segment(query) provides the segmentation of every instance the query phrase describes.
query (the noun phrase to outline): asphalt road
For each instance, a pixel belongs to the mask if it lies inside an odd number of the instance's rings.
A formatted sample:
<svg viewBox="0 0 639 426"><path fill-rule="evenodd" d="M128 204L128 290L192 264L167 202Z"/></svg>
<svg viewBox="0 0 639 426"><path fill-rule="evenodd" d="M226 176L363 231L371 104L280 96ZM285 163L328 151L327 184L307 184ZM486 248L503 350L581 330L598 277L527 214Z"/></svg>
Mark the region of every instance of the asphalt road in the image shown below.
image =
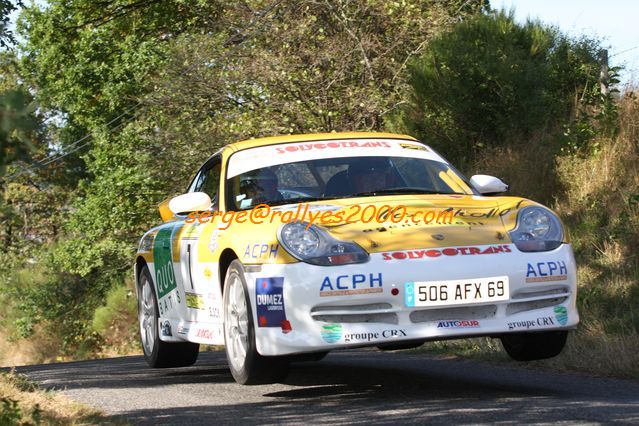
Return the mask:
<svg viewBox="0 0 639 426"><path fill-rule="evenodd" d="M237 424L418 423L566 423L593 424L617 422L639 424L639 382L597 378L573 374L564 374L452 359L440 359L420 354L392 353L359 350L333 352L320 362L295 364L284 384L246 387L235 384L227 367L223 351L203 353L194 367L150 370L140 356L21 367L16 368L47 388L54 388L77 400L128 420L134 424Z"/></svg>

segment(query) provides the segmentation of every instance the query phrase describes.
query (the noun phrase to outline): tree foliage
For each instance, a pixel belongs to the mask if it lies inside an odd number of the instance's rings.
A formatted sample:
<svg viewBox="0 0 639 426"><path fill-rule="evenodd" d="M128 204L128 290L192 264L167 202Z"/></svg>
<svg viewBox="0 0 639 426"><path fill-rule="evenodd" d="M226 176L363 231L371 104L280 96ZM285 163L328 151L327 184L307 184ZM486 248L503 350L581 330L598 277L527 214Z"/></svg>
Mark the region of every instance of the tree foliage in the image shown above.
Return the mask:
<svg viewBox="0 0 639 426"><path fill-rule="evenodd" d="M523 25L515 22L513 13L501 12L478 15L455 26L448 32L441 34L429 43L422 56L410 65L410 81L412 96L409 106L403 110L399 121L411 133L430 143L452 159L463 163L473 158L474 153L484 147L503 145L513 138L530 136L532 132L556 130L569 120L576 107L575 101L596 85L598 76L597 43L588 39L572 40L554 28L530 20Z"/></svg>
<svg viewBox="0 0 639 426"><path fill-rule="evenodd" d="M452 25L462 16L459 3L418 0L398 2L370 1L327 1L305 0L294 2L275 2L258 14L240 5L225 11L232 31L222 31L215 35L185 34L173 43L169 61L149 83L148 95L142 98L152 127L143 146L153 158L170 158L185 166L155 171L171 192L182 190L184 182L202 160L201 151L212 152L216 147L235 140L268 135L319 131L360 130L378 130L385 127L385 118L404 102L407 90L405 68L412 57L419 54L433 36ZM485 6L484 1L463 2L469 13L477 13Z"/></svg>
<svg viewBox="0 0 639 426"><path fill-rule="evenodd" d="M13 33L9 28L10 15L20 6L22 6L22 1L0 0L0 48L7 48L12 45L16 42L15 37Z"/></svg>
<svg viewBox="0 0 639 426"><path fill-rule="evenodd" d="M235 2L194 0L52 0L44 7L36 3L24 9L17 26L22 38L20 76L39 102L39 111L47 117L46 148L59 156L46 167L36 167L12 181L6 195L24 218L39 209L41 201L53 196L52 234L23 220L13 226L41 238L41 248L25 254L49 273L40 285L29 285L21 294L24 315L17 319L27 333L38 329L34 323L67 317L74 319L64 322L65 341L69 350L90 333L91 313L103 302L108 291L129 276L131 258L141 233L159 221L155 205L171 193L183 191L190 174L219 146L241 138L279 133L383 128L385 117L402 103L406 87L405 66L412 57L420 53L431 38L464 17L486 9L486 0L404 0L396 3L377 0L271 0L247 0ZM74 288L85 305L79 310L76 302L65 303Z"/></svg>

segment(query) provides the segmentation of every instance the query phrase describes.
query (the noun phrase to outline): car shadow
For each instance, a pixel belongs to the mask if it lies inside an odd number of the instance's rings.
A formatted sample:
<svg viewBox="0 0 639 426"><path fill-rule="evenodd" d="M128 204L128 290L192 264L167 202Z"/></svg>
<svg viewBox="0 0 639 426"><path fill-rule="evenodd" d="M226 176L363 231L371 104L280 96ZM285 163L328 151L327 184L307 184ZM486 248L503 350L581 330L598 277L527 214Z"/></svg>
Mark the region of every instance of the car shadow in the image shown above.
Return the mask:
<svg viewBox="0 0 639 426"><path fill-rule="evenodd" d="M534 422L579 421L627 421L629 413L639 420L639 383L616 381L508 367L462 360L437 358L423 354L391 353L384 354L366 350L334 351L322 361L292 364L288 377L279 385L243 386L235 384L226 363L224 352L203 352L195 366L175 369L149 369L142 357L127 357L102 360L20 367L15 370L41 383L46 388L89 391L96 393L128 388L128 392L140 398L146 395L159 400L137 406L127 404L116 412L132 424L168 424L369 423L381 424L402 422L433 423Z"/></svg>

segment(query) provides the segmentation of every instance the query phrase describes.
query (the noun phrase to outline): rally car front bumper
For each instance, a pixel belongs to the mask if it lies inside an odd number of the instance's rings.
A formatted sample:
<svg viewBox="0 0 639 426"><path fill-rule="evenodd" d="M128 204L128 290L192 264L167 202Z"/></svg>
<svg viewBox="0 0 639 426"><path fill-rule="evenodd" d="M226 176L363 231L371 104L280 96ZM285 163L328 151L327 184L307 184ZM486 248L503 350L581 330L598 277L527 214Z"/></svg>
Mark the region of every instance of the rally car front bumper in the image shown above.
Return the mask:
<svg viewBox="0 0 639 426"><path fill-rule="evenodd" d="M382 346L412 342L478 336L497 336L508 333L574 329L579 321L576 305L576 267L571 246L567 243L549 252L521 252L512 244L505 244L500 251L490 252L492 246L477 246L478 250L437 250L433 252L417 251L372 254L368 263L326 267L303 263L262 265L247 267L246 277L256 333L257 350L260 354L271 356L366 346ZM490 289L484 284L492 278L507 278L508 293L504 297L493 287L493 299L488 294ZM448 300L418 302L423 297L428 298L427 292L448 285ZM481 299L472 299L479 290Z"/></svg>

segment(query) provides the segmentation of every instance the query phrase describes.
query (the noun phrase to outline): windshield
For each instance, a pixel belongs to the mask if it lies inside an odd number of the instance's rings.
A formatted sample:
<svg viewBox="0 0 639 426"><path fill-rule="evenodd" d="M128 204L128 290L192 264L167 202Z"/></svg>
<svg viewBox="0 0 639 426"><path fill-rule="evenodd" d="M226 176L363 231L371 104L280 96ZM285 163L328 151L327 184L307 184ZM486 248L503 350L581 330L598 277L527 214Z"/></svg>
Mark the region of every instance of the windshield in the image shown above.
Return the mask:
<svg viewBox="0 0 639 426"><path fill-rule="evenodd" d="M471 190L462 178L440 157L422 145L402 143L398 152L383 146L357 146L357 153L346 149L305 154L306 160L286 162L286 156L278 158L264 157L251 163L253 167L261 163L264 167L252 168L245 160L251 159L254 155L245 155L236 159L231 156L227 178L227 191L232 210L248 209L262 203L274 205L308 201L328 200L360 196L370 196L400 194L473 194ZM284 153L293 153L296 160L300 157L298 152L290 150ZM391 148L400 141L387 141ZM278 148L285 151L290 145L284 145ZM259 147L247 151L259 150L266 147ZM329 144L320 142L321 147ZM315 143L306 146L319 145Z"/></svg>

